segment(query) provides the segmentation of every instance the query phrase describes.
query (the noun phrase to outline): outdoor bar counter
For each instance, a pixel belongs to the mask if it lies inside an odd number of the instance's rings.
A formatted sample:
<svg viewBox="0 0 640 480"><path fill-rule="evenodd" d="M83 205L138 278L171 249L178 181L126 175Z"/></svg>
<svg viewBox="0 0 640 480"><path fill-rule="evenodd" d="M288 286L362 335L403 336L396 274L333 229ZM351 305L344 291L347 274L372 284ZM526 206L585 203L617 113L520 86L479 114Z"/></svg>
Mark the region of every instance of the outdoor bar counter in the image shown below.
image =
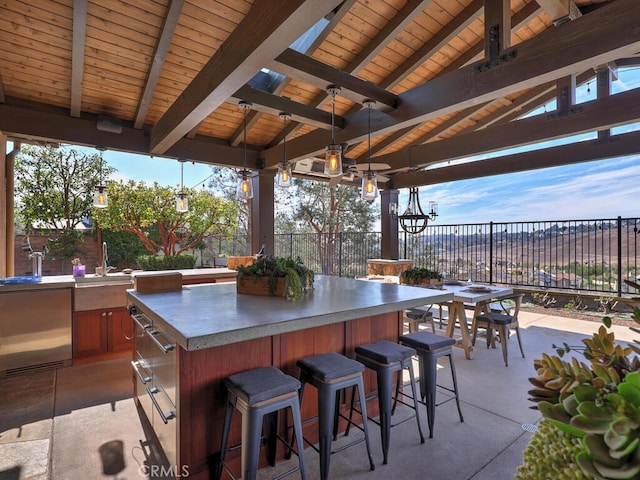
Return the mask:
<svg viewBox="0 0 640 480"><path fill-rule="evenodd" d="M299 302L290 302L282 298L237 294L235 283L212 284L183 286L181 290L159 293L144 293L128 290L127 295L134 308L134 318L137 322L133 363L136 389L134 397L146 415L160 441L170 466L189 471L189 479L209 478L209 467L219 451L225 396L222 380L230 374L262 366L273 365L294 376L299 376L295 361L306 356L332 351L353 357L355 346L383 339L396 341L402 331L403 309L451 300L451 294L436 290L326 276L316 276L313 289ZM302 408L303 418L312 417L317 411L315 395L306 395ZM160 331L158 345L175 345L167 354L150 347L145 339ZM234 416L231 445L240 441L240 414ZM314 436L315 422L305 424L305 435ZM365 383L370 390L374 376L366 372ZM239 464L239 451L230 452L231 459L235 455ZM371 407L374 414L378 410L372 402ZM155 395L155 404L148 399ZM140 371L149 367L153 372Z"/></svg>

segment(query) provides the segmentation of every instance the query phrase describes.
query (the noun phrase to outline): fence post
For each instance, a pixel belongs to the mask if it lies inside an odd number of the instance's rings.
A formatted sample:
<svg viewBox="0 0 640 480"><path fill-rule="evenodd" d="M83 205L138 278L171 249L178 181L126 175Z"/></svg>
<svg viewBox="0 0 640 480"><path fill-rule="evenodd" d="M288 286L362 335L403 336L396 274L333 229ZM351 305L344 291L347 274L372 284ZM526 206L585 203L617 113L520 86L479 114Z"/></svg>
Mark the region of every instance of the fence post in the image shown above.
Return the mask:
<svg viewBox="0 0 640 480"><path fill-rule="evenodd" d="M493 227L494 225L492 221L489 224L489 230L490 228L489 237L489 283L493 285L493 267L494 263L493 254L493 247L494 243L493 238Z"/></svg>
<svg viewBox="0 0 640 480"><path fill-rule="evenodd" d="M622 275L622 221L621 216L617 216L617 254L618 258L617 271L618 280L617 285L617 296L620 297L622 296L622 282L623 284Z"/></svg>
<svg viewBox="0 0 640 480"><path fill-rule="evenodd" d="M342 256L343 236L343 232L341 231L338 236L339 246L338 267L339 276L341 277L342 275Z"/></svg>

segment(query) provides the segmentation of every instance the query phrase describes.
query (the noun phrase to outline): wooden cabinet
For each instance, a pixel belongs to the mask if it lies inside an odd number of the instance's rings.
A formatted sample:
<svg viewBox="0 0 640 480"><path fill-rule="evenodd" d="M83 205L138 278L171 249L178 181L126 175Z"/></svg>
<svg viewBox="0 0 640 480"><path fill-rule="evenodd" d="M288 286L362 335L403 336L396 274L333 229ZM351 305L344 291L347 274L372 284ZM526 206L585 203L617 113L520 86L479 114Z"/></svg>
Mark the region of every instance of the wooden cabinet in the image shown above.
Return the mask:
<svg viewBox="0 0 640 480"><path fill-rule="evenodd" d="M78 357L96 355L115 351L128 350L132 348L132 340L133 330L132 321L125 307L117 308L91 310L74 312L73 321L73 356Z"/></svg>

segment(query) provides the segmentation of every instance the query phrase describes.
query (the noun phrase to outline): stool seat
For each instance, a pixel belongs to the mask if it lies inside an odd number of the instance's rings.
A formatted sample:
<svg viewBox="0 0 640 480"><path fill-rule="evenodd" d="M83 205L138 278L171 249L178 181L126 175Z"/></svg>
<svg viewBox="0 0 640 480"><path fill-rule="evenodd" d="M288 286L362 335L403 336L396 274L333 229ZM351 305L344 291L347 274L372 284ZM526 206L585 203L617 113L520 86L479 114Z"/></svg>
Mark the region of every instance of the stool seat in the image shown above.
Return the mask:
<svg viewBox="0 0 640 480"><path fill-rule="evenodd" d="M363 355L380 363L389 364L401 361L416 354L416 350L413 348L395 343L386 340L382 340L372 344L361 345L355 348L356 354Z"/></svg>
<svg viewBox="0 0 640 480"><path fill-rule="evenodd" d="M329 352L305 358L297 361L297 365L306 373L311 375L321 381L328 382L339 378L358 373L363 372L365 367L361 363L334 352Z"/></svg>
<svg viewBox="0 0 640 480"><path fill-rule="evenodd" d="M399 337L400 341L404 344L412 347L429 351L437 350L446 347L451 346L455 344L455 340L449 337L435 334L425 331L420 331Z"/></svg>
<svg viewBox="0 0 640 480"><path fill-rule="evenodd" d="M433 317L433 313L432 312L421 309L409 309L405 311L405 315L409 318L413 320L417 320L428 317Z"/></svg>
<svg viewBox="0 0 640 480"><path fill-rule="evenodd" d="M285 374L276 367L270 366L268 367L263 367L231 375L224 380L224 384L227 388L235 390L236 395L244 400L249 404L254 404L260 402L282 395L299 390L301 385L299 381L293 377Z"/></svg>

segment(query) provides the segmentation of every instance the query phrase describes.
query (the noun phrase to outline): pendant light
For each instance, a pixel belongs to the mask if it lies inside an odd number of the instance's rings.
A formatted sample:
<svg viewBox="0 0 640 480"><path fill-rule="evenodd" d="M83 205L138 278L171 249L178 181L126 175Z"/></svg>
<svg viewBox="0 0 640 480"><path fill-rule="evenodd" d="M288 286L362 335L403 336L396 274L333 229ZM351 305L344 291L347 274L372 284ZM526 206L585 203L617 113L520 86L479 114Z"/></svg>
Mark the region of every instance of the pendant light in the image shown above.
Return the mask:
<svg viewBox="0 0 640 480"><path fill-rule="evenodd" d="M183 179L184 165L184 160L178 160L181 164L181 174L180 191L176 197L176 209L178 213L183 213L188 211L188 195L184 191Z"/></svg>
<svg viewBox="0 0 640 480"><path fill-rule="evenodd" d="M277 185L283 188L287 188L291 186L291 178L292 174L291 170L291 166L287 159L286 152L286 123L290 116L288 113L282 112L278 115L283 121L283 159L282 163L278 166L277 179Z"/></svg>
<svg viewBox="0 0 640 480"><path fill-rule="evenodd" d="M338 176L343 174L342 167L342 145L336 144L335 137L335 97L341 90L339 86L331 85L327 88L327 92L332 98L332 114L331 118L332 122L331 128L332 136L331 144L327 146L326 151L324 172L327 176L332 177Z"/></svg>
<svg viewBox="0 0 640 480"><path fill-rule="evenodd" d="M247 141L246 137L247 131L247 115L252 106L250 102L240 101L239 106L244 110L243 125L243 137L244 157L243 170L239 173L237 195L239 198L247 200L253 198L253 190L252 181L250 177L250 171L248 171L246 166L247 156Z"/></svg>
<svg viewBox="0 0 640 480"><path fill-rule="evenodd" d="M368 110L368 170L364 172L362 180L362 190L361 195L363 200L368 201L373 201L378 197L379 191L377 183L377 177L376 172L371 169L371 110L375 103L374 101L366 100L363 104Z"/></svg>
<svg viewBox="0 0 640 480"><path fill-rule="evenodd" d="M409 198L406 209L403 214L398 216L401 228L408 233L415 234L420 233L426 229L429 220L434 220L438 215L438 208L437 203L430 201L429 204L429 213L425 214L422 209L420 204L418 187L410 187Z"/></svg>
<svg viewBox="0 0 640 480"><path fill-rule="evenodd" d="M96 186L93 198L93 206L96 208L106 208L108 205L108 199L107 188L105 184L104 184L102 163L102 159L101 157L100 172L100 185Z"/></svg>

